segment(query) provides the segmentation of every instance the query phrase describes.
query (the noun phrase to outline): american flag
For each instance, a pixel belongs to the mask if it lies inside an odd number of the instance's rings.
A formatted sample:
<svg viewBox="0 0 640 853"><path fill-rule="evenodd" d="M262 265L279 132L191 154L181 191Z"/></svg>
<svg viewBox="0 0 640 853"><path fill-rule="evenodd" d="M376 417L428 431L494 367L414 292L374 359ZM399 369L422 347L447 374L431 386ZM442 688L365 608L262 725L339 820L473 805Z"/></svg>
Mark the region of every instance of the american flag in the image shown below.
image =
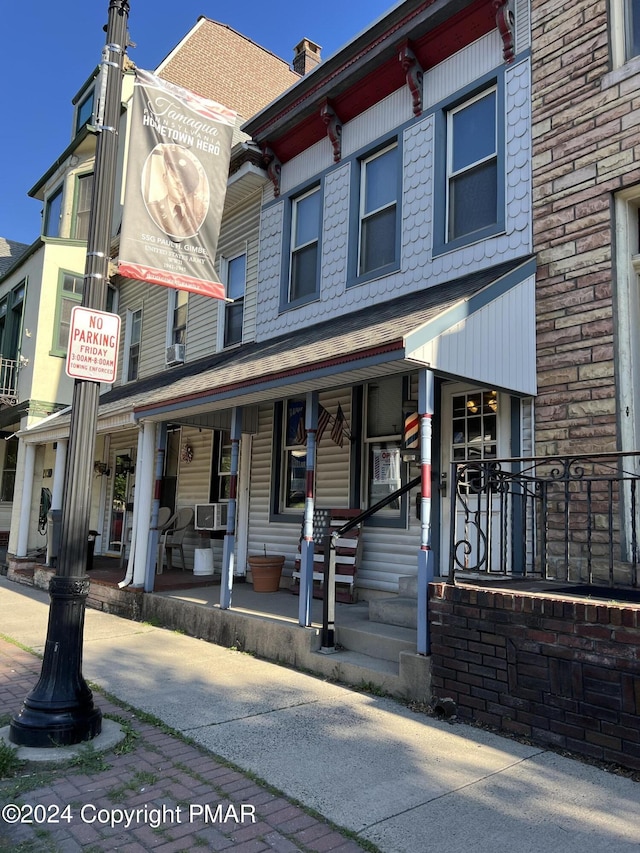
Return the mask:
<svg viewBox="0 0 640 853"><path fill-rule="evenodd" d="M302 445L306 444L307 436L305 426L305 412L303 408L299 414L298 421L296 429L295 442L296 445Z"/></svg>
<svg viewBox="0 0 640 853"><path fill-rule="evenodd" d="M317 426L316 439L317 443L319 443L326 428L331 420L331 416L329 412L321 405L319 405L318 423Z"/></svg>
<svg viewBox="0 0 640 853"><path fill-rule="evenodd" d="M338 446L343 447L344 439L344 424L345 420L340 403L339 405L334 420L331 431L331 438Z"/></svg>

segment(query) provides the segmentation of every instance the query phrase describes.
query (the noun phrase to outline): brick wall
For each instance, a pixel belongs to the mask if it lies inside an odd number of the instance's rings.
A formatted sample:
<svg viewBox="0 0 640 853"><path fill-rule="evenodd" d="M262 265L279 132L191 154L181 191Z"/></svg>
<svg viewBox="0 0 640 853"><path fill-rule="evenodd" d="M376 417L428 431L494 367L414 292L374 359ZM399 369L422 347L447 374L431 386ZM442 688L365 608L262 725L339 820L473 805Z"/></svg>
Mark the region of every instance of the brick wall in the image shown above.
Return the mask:
<svg viewBox="0 0 640 853"><path fill-rule="evenodd" d="M634 154L637 144L640 98L640 75L611 74L606 0L585 0L563 5L553 0L532 0L533 186L534 199L533 220L534 249L538 255L537 304L538 342L538 397L536 401L536 445L538 455L575 452L602 452L617 449L612 270L612 199L615 192L640 181L640 164Z"/></svg>
<svg viewBox="0 0 640 853"><path fill-rule="evenodd" d="M477 587L438 583L430 585L430 613L432 648L432 679L433 703L451 698L460 718L475 721L528 738L535 742L640 770L640 605L598 604L518 592L488 590Z"/></svg>

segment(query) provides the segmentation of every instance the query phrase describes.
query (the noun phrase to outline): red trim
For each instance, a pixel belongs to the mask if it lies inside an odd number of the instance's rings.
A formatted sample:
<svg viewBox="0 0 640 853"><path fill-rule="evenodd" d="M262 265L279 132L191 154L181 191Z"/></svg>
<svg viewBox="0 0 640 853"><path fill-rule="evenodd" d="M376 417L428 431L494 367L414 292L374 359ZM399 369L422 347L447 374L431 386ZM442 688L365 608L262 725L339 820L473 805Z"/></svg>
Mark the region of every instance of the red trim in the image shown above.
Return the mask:
<svg viewBox="0 0 640 853"><path fill-rule="evenodd" d="M314 498L314 470L306 470L306 498Z"/></svg>
<svg viewBox="0 0 640 853"><path fill-rule="evenodd" d="M247 388L268 381L302 375L311 371L328 367L335 366L386 353L403 350L403 341L396 341L386 345L351 353L341 357L337 357L295 368L277 373L267 374L224 385L219 385L214 389L218 393L224 393L241 388ZM171 397L173 402L185 402L210 396L213 389L208 389L204 391L195 392L179 397ZM158 408L164 403L154 403L134 407L134 412L142 412Z"/></svg>
<svg viewBox="0 0 640 853"><path fill-rule="evenodd" d="M432 467L431 463L425 463L421 465L422 483L422 492L421 494L422 498L431 498L432 494L431 485L431 473Z"/></svg>
<svg viewBox="0 0 640 853"><path fill-rule="evenodd" d="M218 282L202 280L193 277L175 274L162 270L128 262L118 264L118 273L124 277L195 293L220 299L226 299L224 285Z"/></svg>

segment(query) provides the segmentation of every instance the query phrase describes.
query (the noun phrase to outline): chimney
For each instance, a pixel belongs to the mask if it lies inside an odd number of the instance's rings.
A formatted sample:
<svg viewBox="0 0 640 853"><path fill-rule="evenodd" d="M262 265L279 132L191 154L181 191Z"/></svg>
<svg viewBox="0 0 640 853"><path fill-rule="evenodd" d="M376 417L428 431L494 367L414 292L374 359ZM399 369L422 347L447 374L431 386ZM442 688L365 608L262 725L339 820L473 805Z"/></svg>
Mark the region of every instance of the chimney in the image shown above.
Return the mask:
<svg viewBox="0 0 640 853"><path fill-rule="evenodd" d="M302 76L307 74L321 62L321 47L305 37L294 49L293 70Z"/></svg>

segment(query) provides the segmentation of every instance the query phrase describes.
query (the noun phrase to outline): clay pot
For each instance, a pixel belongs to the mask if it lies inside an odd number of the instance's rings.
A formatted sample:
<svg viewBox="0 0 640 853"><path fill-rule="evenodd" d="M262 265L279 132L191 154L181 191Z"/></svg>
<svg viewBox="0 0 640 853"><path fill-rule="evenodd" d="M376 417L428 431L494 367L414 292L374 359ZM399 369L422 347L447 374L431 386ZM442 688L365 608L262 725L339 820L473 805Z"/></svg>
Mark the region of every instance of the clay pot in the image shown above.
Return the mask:
<svg viewBox="0 0 640 853"><path fill-rule="evenodd" d="M285 557L281 555L256 555L248 557L248 562L252 577L253 589L257 592L274 592L278 591Z"/></svg>

